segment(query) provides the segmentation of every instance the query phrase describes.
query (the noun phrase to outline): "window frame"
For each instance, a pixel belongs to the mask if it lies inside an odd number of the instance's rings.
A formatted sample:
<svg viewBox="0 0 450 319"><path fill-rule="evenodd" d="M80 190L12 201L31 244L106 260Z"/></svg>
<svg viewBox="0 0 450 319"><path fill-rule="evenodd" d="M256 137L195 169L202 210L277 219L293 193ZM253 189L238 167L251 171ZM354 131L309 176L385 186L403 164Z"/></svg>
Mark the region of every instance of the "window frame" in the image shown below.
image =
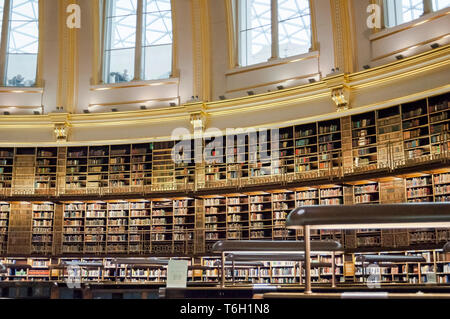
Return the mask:
<svg viewBox="0 0 450 319"><path fill-rule="evenodd" d="M4 0L2 16L2 23L0 31L1 32L0 51L0 87L9 88L34 88L42 86L41 75L41 65L42 61L41 56L42 43L41 39L42 35L41 30L42 21L41 21L43 6L43 0L37 0L38 9L37 12L38 34L37 53L33 53L36 57L36 68L34 82L32 86L28 86L8 85L7 75L8 59L9 52L8 52L11 30L11 18L13 7L13 0Z"/></svg>
<svg viewBox="0 0 450 319"><path fill-rule="evenodd" d="M246 68L270 62L276 60L287 60L305 55L316 50L316 38L315 9L313 0L308 0L309 7L310 29L309 31L311 36L310 41L310 47L308 51L298 54L285 57L280 57L280 51L279 47L280 43L279 38L279 19L278 0L270 0L271 4L271 21L270 25L271 33L271 54L269 60L251 64L242 64L242 44L241 37L240 14L239 10L241 6L240 0L226 0L228 15L232 17L228 19L228 31L234 35L229 37L230 41L229 45L230 63L230 69L235 68Z"/></svg>
<svg viewBox="0 0 450 319"><path fill-rule="evenodd" d="M435 0L422 0L423 11L421 15L414 19L405 22L403 20L398 24L399 17L401 17L401 13L402 7L400 1L396 0L395 5L395 9L393 13L392 10L388 10L393 7L386 5L387 1L393 1L391 0L380 0L383 12L382 16L382 29L389 29L394 28L401 25L406 24L419 19L423 16L427 14L443 10L448 7L441 8L441 9L435 8ZM394 20L395 24L388 26L389 22Z"/></svg>
<svg viewBox="0 0 450 319"><path fill-rule="evenodd" d="M171 68L169 76L170 77L158 79L144 79L145 74L143 57L144 57L143 49L145 48L143 41L146 30L145 25L145 14L144 5L146 0L136 0L137 4L136 15L136 24L134 54L134 59L133 63L134 67L134 74L133 79L121 82L110 82L107 76L109 71L107 67L107 52L110 51L108 44L112 39L109 35L110 29L106 20L109 18L108 9L108 4L113 0L100 0L100 11L99 16L100 22L101 42L101 48L100 75L101 73L100 83L95 84L104 84L108 85L121 84L139 81L163 81L168 80L174 77L176 70L176 40L174 2L173 0L169 0L171 12L172 38L171 47L172 45L172 53Z"/></svg>

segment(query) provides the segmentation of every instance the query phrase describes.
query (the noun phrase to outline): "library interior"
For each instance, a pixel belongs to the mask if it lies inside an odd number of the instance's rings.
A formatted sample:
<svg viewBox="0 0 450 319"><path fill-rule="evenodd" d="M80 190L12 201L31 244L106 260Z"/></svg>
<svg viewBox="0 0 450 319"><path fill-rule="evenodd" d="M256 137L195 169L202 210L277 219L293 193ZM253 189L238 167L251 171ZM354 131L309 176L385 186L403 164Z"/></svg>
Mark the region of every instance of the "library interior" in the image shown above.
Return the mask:
<svg viewBox="0 0 450 319"><path fill-rule="evenodd" d="M243 299L370 298L450 299L450 0L0 0L0 299L170 299L239 298Z"/></svg>

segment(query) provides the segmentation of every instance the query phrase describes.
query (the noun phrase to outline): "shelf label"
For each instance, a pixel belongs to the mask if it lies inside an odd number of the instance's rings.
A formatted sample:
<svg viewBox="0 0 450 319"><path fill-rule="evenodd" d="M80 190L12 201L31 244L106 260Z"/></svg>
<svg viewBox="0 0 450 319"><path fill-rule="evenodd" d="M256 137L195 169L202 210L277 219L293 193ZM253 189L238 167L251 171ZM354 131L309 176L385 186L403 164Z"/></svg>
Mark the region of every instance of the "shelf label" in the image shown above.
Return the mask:
<svg viewBox="0 0 450 319"><path fill-rule="evenodd" d="M170 260L168 266L167 284L167 288L187 288L188 260Z"/></svg>

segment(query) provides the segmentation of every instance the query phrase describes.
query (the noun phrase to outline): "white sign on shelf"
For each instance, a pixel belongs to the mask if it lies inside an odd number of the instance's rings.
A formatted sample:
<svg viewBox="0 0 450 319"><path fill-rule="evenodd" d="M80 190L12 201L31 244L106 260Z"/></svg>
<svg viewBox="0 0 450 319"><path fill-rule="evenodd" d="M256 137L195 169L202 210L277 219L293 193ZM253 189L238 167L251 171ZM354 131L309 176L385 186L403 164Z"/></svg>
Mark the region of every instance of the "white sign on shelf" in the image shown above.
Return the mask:
<svg viewBox="0 0 450 319"><path fill-rule="evenodd" d="M186 288L187 286L188 264L188 260L170 260L168 265L167 284L167 288Z"/></svg>

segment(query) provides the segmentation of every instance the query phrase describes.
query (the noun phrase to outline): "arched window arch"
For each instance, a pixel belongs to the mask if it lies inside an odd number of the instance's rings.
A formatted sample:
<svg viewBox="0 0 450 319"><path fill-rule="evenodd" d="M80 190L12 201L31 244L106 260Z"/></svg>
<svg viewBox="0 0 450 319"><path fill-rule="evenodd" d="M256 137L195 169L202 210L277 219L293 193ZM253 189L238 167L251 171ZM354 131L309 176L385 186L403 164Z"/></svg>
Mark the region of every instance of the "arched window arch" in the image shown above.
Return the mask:
<svg viewBox="0 0 450 319"><path fill-rule="evenodd" d="M239 65L246 66L267 61L271 58L284 58L301 54L306 53L310 50L312 44L311 31L311 21L310 4L309 0L235 0L234 6L236 9L237 15L239 58Z"/></svg>
<svg viewBox="0 0 450 319"><path fill-rule="evenodd" d="M172 71L172 56L173 36L172 23L171 0L107 0L104 2L105 8L105 34L103 75L105 83L112 83L127 82L133 80L152 80L170 78Z"/></svg>
<svg viewBox="0 0 450 319"><path fill-rule="evenodd" d="M0 0L1 20L0 69L0 77L1 85L8 86L34 86L36 82L38 54L39 40L39 0Z"/></svg>

